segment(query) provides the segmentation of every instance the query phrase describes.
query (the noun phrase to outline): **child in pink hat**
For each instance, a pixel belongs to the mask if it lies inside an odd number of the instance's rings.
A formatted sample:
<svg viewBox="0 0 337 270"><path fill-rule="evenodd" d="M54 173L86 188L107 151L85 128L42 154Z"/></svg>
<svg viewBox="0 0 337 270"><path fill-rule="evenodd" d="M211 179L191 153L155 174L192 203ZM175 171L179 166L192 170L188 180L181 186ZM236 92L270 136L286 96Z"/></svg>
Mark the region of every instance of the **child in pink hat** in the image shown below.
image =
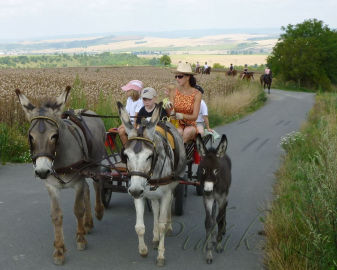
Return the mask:
<svg viewBox="0 0 337 270"><path fill-rule="evenodd" d="M121 87L123 91L125 91L128 97L126 104L126 110L128 113L130 117L131 122L135 125L135 118L138 114L140 109L144 106L142 99L140 98L142 89L143 89L143 82L142 82L138 80L132 80L125 85ZM127 141L127 137L124 125L123 124L118 128L118 132L122 142L124 145Z"/></svg>

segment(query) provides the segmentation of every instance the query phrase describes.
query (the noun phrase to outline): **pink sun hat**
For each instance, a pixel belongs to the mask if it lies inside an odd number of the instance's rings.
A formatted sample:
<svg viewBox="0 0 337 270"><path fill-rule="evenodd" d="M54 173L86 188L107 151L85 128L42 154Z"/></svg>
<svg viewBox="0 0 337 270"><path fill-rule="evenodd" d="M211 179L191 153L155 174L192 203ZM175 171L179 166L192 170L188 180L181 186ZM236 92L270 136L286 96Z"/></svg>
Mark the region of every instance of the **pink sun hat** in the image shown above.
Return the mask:
<svg viewBox="0 0 337 270"><path fill-rule="evenodd" d="M124 91L134 90L139 91L141 91L143 88L143 82L138 80L133 80L129 82L125 85L120 88Z"/></svg>

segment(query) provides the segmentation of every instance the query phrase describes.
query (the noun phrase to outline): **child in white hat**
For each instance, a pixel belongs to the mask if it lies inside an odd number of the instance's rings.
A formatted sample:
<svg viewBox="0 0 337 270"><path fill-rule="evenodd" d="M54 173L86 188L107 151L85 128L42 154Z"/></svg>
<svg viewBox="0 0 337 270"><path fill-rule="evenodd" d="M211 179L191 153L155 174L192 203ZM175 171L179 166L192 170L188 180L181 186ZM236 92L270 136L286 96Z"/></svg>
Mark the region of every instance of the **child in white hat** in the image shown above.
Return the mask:
<svg viewBox="0 0 337 270"><path fill-rule="evenodd" d="M153 112L157 105L156 102L157 93L155 89L150 87L148 87L143 89L141 97L143 101L144 105L140 110L137 116L137 118L136 123L138 127L142 122L142 118L143 119L149 120L152 116ZM160 119L161 119L167 115L165 110L161 110L161 112Z"/></svg>

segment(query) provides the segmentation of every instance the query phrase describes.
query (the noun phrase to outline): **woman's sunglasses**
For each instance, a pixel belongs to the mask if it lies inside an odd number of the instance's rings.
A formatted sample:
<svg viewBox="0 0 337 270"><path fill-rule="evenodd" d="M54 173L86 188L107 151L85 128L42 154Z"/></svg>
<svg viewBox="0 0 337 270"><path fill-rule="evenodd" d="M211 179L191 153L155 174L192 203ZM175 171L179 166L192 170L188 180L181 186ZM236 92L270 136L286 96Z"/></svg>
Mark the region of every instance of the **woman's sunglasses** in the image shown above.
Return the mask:
<svg viewBox="0 0 337 270"><path fill-rule="evenodd" d="M183 75L175 75L175 79L179 78L180 79L181 79L185 76Z"/></svg>

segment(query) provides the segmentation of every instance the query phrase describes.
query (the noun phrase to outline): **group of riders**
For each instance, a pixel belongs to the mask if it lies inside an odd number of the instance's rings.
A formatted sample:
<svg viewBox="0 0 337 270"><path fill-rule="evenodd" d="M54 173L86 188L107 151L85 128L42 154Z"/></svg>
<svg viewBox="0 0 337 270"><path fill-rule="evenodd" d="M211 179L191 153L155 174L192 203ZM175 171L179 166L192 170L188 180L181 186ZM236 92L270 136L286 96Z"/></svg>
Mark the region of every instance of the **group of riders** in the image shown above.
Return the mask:
<svg viewBox="0 0 337 270"><path fill-rule="evenodd" d="M207 69L208 71L210 68L207 63L206 61L204 65L205 66L200 66L199 61L198 63L197 61L195 70L197 74L198 73L202 72L203 73L207 73ZM241 75L241 79L244 79L247 74L251 74L253 73L248 71L248 66L246 63L244 66L244 69ZM272 74L271 70L267 65L264 71L263 78L267 77L268 75L271 79L272 78ZM229 75L236 75L236 72L234 67L232 63L231 63L227 73Z"/></svg>

